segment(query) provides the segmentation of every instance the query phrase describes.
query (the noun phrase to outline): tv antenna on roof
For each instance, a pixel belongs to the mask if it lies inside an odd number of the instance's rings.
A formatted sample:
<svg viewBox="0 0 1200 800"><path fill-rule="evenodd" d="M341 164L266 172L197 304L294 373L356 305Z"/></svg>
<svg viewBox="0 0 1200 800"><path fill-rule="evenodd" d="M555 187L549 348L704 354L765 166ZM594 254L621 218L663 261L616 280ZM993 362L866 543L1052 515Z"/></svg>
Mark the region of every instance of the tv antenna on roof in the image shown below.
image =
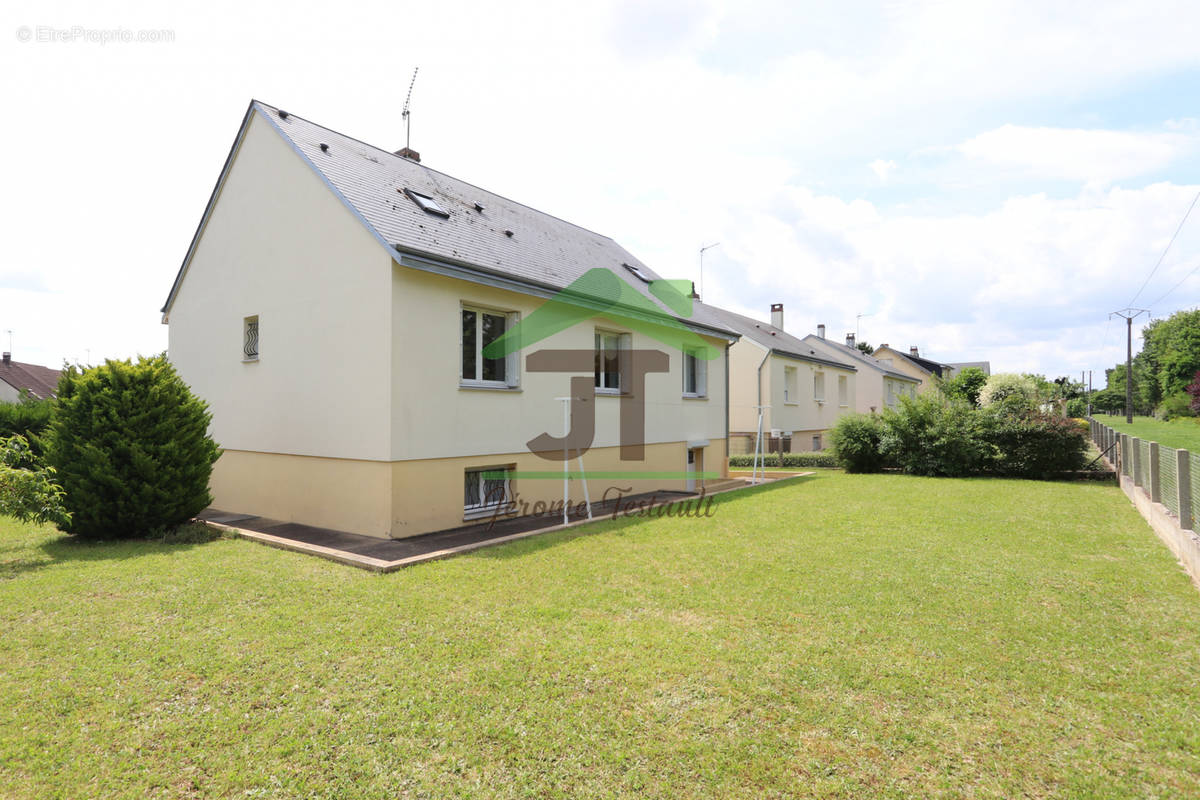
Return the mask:
<svg viewBox="0 0 1200 800"><path fill-rule="evenodd" d="M406 142L405 149L408 150L410 146L410 128L411 124L410 115L410 104L413 88L420 66L416 66L410 84L403 109L402 114L406 127Z"/></svg>

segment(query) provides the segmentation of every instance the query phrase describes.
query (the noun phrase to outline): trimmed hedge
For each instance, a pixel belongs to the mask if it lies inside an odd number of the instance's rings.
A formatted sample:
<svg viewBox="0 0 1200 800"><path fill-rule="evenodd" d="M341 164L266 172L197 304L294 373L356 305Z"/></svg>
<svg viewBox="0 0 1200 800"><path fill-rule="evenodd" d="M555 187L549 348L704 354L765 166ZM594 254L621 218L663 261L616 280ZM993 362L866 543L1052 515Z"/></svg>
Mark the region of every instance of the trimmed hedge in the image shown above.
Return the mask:
<svg viewBox="0 0 1200 800"><path fill-rule="evenodd" d="M1078 421L1020 409L1018 404L998 403L989 408L976 409L963 402L922 395L915 398L902 397L899 406L880 415L852 415L841 418L831 434L839 460L848 471L868 472L894 467L912 475L943 476L991 475L1033 478L1049 478L1078 471L1084 468L1088 440L1087 425Z"/></svg>
<svg viewBox="0 0 1200 800"><path fill-rule="evenodd" d="M807 452L781 453L764 453L760 465L770 468L838 468L840 465L835 455L829 451L809 451ZM754 454L729 456L729 466L733 468L752 469L754 460Z"/></svg>

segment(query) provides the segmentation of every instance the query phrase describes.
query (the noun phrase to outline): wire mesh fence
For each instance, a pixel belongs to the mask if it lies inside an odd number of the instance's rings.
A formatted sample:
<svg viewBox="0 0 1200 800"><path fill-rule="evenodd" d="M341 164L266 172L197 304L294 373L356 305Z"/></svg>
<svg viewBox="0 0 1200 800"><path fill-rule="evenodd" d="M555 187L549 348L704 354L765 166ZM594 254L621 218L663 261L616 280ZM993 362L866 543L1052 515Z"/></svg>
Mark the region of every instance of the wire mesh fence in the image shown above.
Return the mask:
<svg viewBox="0 0 1200 800"><path fill-rule="evenodd" d="M1176 450L1172 448L1159 445L1159 474L1161 494L1161 502L1177 517L1179 513L1178 490L1177 461Z"/></svg>

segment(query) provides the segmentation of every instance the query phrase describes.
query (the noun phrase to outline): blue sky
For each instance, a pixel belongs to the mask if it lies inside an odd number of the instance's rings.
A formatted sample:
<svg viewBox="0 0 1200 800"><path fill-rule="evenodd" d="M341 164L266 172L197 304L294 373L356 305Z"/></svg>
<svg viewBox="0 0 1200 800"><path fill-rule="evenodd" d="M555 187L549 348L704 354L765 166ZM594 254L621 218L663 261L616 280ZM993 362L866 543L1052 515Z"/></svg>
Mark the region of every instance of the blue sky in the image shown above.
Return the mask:
<svg viewBox="0 0 1200 800"><path fill-rule="evenodd" d="M861 336L945 360L991 360L995 369L1065 374L1109 366L1124 357L1122 332L1106 313L1131 301L1200 186L1200 49L1194 45L1200 10L1190 3L855 2L836 5L783 2L465 3L296 3L284 10L244 3L17 2L0 9L0 98L10 118L0 246L0 335L11 328L17 359L49 364L162 350L167 340L157 315L249 99L254 96L383 147L404 144L400 111L413 66L422 67L414 95L413 142L426 164L616 238L666 277L697 279L699 246L720 241L706 256L704 299L764 318L771 302L785 303L787 329L802 335L824 322L833 336L853 330L861 312ZM1156 300L1200 264L1199 211L1183 231L1137 304ZM165 30L159 42L18 41L19 28ZM1200 274L1195 274L1152 309L1159 316L1200 303Z"/></svg>

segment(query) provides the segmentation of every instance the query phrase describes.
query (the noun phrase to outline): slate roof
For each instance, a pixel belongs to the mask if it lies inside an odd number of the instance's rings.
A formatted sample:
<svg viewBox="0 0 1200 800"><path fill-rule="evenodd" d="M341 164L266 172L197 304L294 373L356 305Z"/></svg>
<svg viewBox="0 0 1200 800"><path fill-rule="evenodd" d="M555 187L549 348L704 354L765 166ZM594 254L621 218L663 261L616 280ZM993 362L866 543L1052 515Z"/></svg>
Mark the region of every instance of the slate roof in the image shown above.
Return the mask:
<svg viewBox="0 0 1200 800"><path fill-rule="evenodd" d="M804 337L803 341L823 349L826 347L839 358L850 360L854 363L874 369L892 377L914 383L920 383L920 381L910 376L888 368L886 364L866 354L854 347L850 347L842 343L828 339L823 339L812 334Z"/></svg>
<svg viewBox="0 0 1200 800"><path fill-rule="evenodd" d="M244 126L255 113L272 125L344 200L384 245L395 249L394 255L408 253L475 269L552 290L563 289L595 266L610 270L669 315L682 321L734 338L705 304L695 302L692 316L680 318L649 293L648 286L622 265L629 264L653 279L662 277L610 238L483 189L386 150L365 143L259 101L252 101ZM404 193L406 189L431 197L449 215L444 217L426 212ZM178 277L163 312L169 309L180 281ZM179 273L184 274L187 258Z"/></svg>
<svg viewBox="0 0 1200 800"><path fill-rule="evenodd" d="M55 396L61 370L37 365L11 361L0 361L0 379L19 391L26 390L32 395L41 399L47 399Z"/></svg>
<svg viewBox="0 0 1200 800"><path fill-rule="evenodd" d="M779 355L853 371L858 369L852 363L820 354L802 340L768 323L723 309L710 306L709 308L730 328L734 331Z"/></svg>

